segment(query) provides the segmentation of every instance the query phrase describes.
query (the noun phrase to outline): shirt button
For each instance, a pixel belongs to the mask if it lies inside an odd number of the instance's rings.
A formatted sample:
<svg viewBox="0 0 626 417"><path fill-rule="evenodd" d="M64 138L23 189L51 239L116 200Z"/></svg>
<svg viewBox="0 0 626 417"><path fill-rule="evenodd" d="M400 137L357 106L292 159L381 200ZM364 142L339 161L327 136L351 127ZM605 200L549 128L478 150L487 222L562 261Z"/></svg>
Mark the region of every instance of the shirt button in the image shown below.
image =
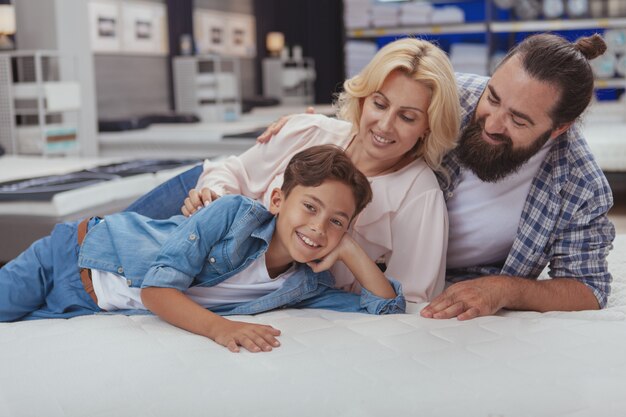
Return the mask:
<svg viewBox="0 0 626 417"><path fill-rule="evenodd" d="M126 280L127 286L131 287L130 286L132 285L132 281L129 279Z"/></svg>
<svg viewBox="0 0 626 417"><path fill-rule="evenodd" d="M210 257L209 260L210 263L215 263L216 261L217 260L213 257Z"/></svg>
<svg viewBox="0 0 626 417"><path fill-rule="evenodd" d="M196 235L192 233L192 234L189 235L189 240L193 241L196 240L197 236Z"/></svg>
<svg viewBox="0 0 626 417"><path fill-rule="evenodd" d="M124 270L123 267L119 267L117 270L118 275L119 274L123 274Z"/></svg>
<svg viewBox="0 0 626 417"><path fill-rule="evenodd" d="M452 198L454 194L452 193L454 192L448 192L447 194L447 198Z"/></svg>

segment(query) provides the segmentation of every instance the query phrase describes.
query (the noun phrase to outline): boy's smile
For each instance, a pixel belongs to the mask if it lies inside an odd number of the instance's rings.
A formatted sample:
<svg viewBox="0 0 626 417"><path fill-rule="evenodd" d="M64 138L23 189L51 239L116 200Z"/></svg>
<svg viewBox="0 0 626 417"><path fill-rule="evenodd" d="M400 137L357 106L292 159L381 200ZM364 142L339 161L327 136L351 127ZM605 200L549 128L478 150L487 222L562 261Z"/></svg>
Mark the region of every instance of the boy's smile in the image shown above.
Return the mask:
<svg viewBox="0 0 626 417"><path fill-rule="evenodd" d="M270 210L273 214L277 214L276 229L266 255L266 263L269 270L279 271L294 261L304 263L323 258L337 246L348 228L356 207L352 190L346 184L333 180L329 180L316 187L295 186L286 198L281 190L276 189L272 192Z"/></svg>

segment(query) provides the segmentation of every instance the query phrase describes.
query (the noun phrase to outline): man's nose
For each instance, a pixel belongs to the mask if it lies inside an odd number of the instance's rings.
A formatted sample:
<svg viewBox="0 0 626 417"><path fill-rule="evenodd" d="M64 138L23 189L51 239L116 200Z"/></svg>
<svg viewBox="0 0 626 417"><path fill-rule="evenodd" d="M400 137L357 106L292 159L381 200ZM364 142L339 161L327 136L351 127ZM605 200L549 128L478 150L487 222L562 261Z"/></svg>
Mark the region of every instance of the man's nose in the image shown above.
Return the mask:
<svg viewBox="0 0 626 417"><path fill-rule="evenodd" d="M493 111L485 117L484 125L484 129L487 133L492 134L504 134L506 129L505 125L505 121L503 112Z"/></svg>

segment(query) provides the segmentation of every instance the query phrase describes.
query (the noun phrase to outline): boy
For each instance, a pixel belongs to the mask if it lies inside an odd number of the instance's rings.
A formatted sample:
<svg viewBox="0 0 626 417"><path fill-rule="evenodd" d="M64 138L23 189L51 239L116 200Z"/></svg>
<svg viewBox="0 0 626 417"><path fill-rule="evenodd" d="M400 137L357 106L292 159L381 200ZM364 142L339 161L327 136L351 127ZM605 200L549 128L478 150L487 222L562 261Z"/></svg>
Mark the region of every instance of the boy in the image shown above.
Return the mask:
<svg viewBox="0 0 626 417"><path fill-rule="evenodd" d="M188 219L179 215L166 220L155 220L133 213L119 213L102 220L95 218L57 225L51 235L36 242L22 254L0 270L0 321L52 318L65 318L105 311L115 311L128 314L149 310L173 325L209 338L237 353L240 345L252 352L267 351L279 345L277 338L281 331L269 326L226 320L222 315L253 314L281 307L308 307L382 314L404 312L405 303L398 283L388 281L375 264L346 232L352 220L370 202L372 195L368 180L339 148L327 145L310 148L294 156L287 166L283 186L272 191L269 211L260 204L242 196L224 196ZM361 296L333 289L334 280L326 270L336 261L343 261L363 287Z"/></svg>

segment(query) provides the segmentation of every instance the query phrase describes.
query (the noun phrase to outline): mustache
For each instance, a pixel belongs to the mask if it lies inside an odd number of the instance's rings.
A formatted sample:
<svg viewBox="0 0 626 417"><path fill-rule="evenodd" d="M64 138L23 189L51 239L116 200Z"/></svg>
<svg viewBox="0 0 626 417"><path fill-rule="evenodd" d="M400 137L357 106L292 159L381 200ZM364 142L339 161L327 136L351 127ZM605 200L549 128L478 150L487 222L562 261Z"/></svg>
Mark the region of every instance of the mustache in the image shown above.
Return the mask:
<svg viewBox="0 0 626 417"><path fill-rule="evenodd" d="M512 139L508 135L496 133L490 133L486 131L485 126L485 122L486 118L485 117L478 119L475 123L475 127L479 127L480 131L485 133L488 137L497 141L502 142L511 146L512 146Z"/></svg>

